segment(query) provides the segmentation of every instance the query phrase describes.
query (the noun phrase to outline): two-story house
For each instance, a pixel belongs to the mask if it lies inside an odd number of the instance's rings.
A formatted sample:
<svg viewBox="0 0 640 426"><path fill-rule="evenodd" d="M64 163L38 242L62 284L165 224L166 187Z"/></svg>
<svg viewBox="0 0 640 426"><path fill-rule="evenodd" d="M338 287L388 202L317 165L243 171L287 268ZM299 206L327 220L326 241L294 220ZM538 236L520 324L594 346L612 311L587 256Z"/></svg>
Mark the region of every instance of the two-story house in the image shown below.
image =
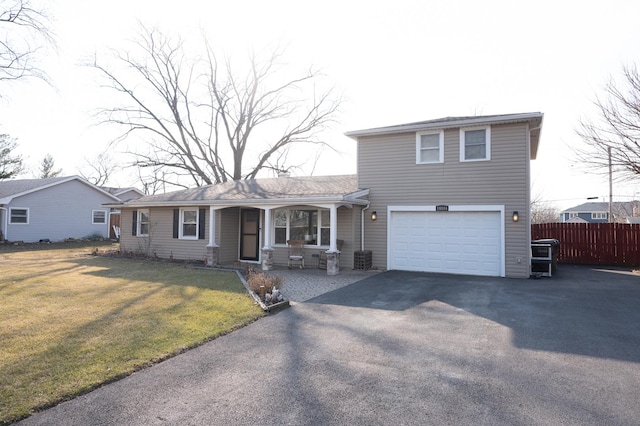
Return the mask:
<svg viewBox="0 0 640 426"><path fill-rule="evenodd" d="M536 158L543 117L542 113L517 114L446 118L346 133L357 142L357 175L306 177L283 177L232 182L143 197L116 206L122 209L121 249L177 259L205 260L211 265L240 261L260 263L264 269L287 264L287 240L304 240L308 266L322 252L337 253L338 240L342 242L339 267L354 268L354 254L370 253L373 268L527 278L530 274L530 160Z"/></svg>
<svg viewBox="0 0 640 426"><path fill-rule="evenodd" d="M613 202L610 206L608 202L588 202L567 209L561 212L560 217L560 222L567 223L605 223L610 222L609 217L609 210L611 206L612 214L612 222L623 223L638 223L640 216L640 201L630 201L628 202Z"/></svg>

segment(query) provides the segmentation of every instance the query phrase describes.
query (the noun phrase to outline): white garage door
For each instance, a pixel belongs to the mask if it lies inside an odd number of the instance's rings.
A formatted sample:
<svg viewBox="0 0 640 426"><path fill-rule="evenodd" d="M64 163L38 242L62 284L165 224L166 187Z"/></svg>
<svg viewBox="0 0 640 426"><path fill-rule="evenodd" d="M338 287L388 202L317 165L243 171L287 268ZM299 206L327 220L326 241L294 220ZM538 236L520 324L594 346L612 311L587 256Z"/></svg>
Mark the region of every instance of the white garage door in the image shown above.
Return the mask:
<svg viewBox="0 0 640 426"><path fill-rule="evenodd" d="M492 276L502 276L502 249L501 216L499 212L473 212L451 211L447 212L401 211L392 211L390 216L389 249L389 269Z"/></svg>

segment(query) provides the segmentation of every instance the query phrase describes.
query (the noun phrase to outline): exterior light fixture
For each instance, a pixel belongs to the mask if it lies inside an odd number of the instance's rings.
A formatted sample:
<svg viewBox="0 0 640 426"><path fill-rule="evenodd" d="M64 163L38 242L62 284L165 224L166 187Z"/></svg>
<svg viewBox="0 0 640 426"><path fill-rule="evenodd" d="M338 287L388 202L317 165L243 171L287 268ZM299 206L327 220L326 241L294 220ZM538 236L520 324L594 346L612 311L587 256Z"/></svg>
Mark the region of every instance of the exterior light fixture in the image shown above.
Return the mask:
<svg viewBox="0 0 640 426"><path fill-rule="evenodd" d="M376 221L377 219L377 213L376 211L372 211L371 215L371 219L372 221Z"/></svg>
<svg viewBox="0 0 640 426"><path fill-rule="evenodd" d="M519 215L518 211L513 211L513 217L512 215L513 222L518 222L519 220Z"/></svg>

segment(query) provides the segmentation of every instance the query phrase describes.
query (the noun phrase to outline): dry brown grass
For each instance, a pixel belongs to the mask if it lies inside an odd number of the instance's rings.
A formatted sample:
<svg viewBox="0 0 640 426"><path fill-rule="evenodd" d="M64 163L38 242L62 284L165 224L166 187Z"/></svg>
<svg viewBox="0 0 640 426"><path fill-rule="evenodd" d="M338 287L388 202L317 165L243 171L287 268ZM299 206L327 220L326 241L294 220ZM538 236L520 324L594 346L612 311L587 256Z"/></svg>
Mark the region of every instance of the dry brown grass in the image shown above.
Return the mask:
<svg viewBox="0 0 640 426"><path fill-rule="evenodd" d="M253 321L262 315L235 274L190 268L183 265L88 255L97 244L36 245L28 247L0 247L0 384L0 423L14 421L39 408L46 407L112 381ZM98 247L100 251L110 248L108 243Z"/></svg>

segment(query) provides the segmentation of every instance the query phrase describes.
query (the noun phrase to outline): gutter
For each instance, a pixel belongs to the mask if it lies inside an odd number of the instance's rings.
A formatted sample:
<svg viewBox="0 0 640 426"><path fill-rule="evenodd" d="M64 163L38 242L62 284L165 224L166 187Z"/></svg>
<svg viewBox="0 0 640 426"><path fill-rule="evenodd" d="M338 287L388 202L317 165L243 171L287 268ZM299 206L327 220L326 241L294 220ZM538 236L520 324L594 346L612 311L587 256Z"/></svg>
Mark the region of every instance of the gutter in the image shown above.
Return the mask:
<svg viewBox="0 0 640 426"><path fill-rule="evenodd" d="M362 209L361 214L361 238L360 251L364 251L365 238L364 237L364 229L365 217L364 213L368 208L369 210L370 204L368 204Z"/></svg>

